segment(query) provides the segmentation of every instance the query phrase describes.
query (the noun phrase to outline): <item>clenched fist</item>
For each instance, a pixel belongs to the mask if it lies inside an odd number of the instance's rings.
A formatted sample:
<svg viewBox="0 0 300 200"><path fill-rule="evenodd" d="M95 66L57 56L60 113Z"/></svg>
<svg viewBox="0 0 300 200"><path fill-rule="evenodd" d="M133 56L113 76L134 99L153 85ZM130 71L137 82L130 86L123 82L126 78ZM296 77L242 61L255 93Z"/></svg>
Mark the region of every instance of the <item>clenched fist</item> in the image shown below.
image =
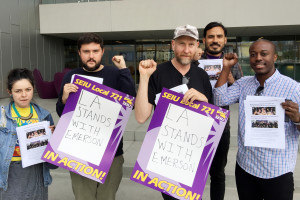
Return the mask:
<svg viewBox="0 0 300 200"><path fill-rule="evenodd" d="M114 64L118 69L122 69L126 68L126 64L123 56L119 56L117 55L113 57L112 60L112 61Z"/></svg>
<svg viewBox="0 0 300 200"><path fill-rule="evenodd" d="M223 60L223 68L228 69L229 69L235 65L238 61L238 57L236 53L228 53L224 55Z"/></svg>
<svg viewBox="0 0 300 200"><path fill-rule="evenodd" d="M157 64L154 60L150 59L152 60L142 60L139 64L139 71L141 76L145 76L150 77L155 70L156 70Z"/></svg>

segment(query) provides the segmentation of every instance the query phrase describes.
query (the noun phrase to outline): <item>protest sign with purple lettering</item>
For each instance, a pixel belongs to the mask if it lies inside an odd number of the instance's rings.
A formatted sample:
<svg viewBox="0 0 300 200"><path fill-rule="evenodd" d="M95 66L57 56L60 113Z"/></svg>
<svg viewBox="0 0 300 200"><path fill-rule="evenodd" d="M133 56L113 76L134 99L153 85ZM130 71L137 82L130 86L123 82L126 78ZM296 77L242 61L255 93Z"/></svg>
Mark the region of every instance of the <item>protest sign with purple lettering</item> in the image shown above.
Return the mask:
<svg viewBox="0 0 300 200"><path fill-rule="evenodd" d="M71 93L66 103L64 110L51 139L42 157L43 160L53 164L101 183L104 183L113 159L121 139L134 104L134 98L128 95L83 77L75 76L73 82L80 89L75 93Z"/></svg>
<svg viewBox="0 0 300 200"><path fill-rule="evenodd" d="M207 103L195 101L192 103L183 104L183 95L164 88L162 92L148 129L136 163L131 176L131 180L159 191L179 199L200 200L202 196L211 164L223 131L229 116L229 111Z"/></svg>

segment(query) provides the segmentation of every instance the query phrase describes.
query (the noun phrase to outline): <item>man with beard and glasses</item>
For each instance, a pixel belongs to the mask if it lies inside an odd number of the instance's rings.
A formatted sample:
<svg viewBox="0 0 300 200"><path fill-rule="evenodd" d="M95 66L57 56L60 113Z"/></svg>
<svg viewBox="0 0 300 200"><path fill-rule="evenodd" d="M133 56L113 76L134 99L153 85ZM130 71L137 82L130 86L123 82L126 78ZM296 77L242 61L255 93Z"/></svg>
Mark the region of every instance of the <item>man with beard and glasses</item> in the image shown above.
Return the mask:
<svg viewBox="0 0 300 200"><path fill-rule="evenodd" d="M103 79L103 84L114 89L121 91L132 96L136 95L134 83L130 71L126 66L123 56L114 56L112 60L116 67L103 65L101 64L101 60L104 53L103 40L101 37L93 33L86 33L79 38L78 43L78 53L81 60L82 67L74 69L66 74L63 79L61 89L56 106L57 115L61 116L66 102L71 92L77 92L78 88L75 84L70 83L73 74L78 74L87 76L91 76ZM123 141L121 140L105 182L106 183L102 184L79 175L75 173L70 172L72 187L76 200L114 200L118 188L122 178L122 167L124 162L123 153Z"/></svg>
<svg viewBox="0 0 300 200"><path fill-rule="evenodd" d="M141 61L139 65L140 79L138 91L135 106L135 114L136 120L140 123L144 123L151 115L153 107L155 108L155 100L156 94L160 93L164 87L169 89L182 84L187 84L189 90L184 94L183 103L192 102L195 100L208 102L212 103L212 90L208 75L204 70L195 65L191 64L193 60L196 50L199 45L199 35L196 27L190 25L186 25L175 28L174 35L172 42L172 49L174 52L175 57L164 63L157 65L155 61L151 60L147 60ZM164 199L176 199L166 194L162 193Z"/></svg>
<svg viewBox="0 0 300 200"><path fill-rule="evenodd" d="M225 167L227 163L227 158L230 142L230 131L229 120L228 120L219 143L214 159L211 166L210 173L211 178L210 189L210 196L212 200L223 200L225 193ZM205 51L201 58L200 63L202 59L222 59L224 55L224 47L227 42L227 30L221 23L215 22L211 22L204 28L203 37L203 42L205 46ZM231 71L228 76L228 85L232 85L235 81L243 76L242 70L237 62L231 69ZM223 106L223 108L229 110L229 106Z"/></svg>
<svg viewBox="0 0 300 200"><path fill-rule="evenodd" d="M223 63L223 69L217 82L214 89L214 100L216 105L220 106L233 104L239 101L238 148L235 173L237 190L240 200L271 200L275 199L282 200L293 200L294 185L293 174L296 163L298 151L300 128L300 115L299 111L300 99L300 86L295 80L283 75L276 69L274 64L277 58L275 45L271 41L260 39L252 44L249 49L250 65L256 75L244 77L237 81L230 87L226 84L228 75L233 65L237 62L237 58L236 54L229 54L224 56ZM263 147L245 146L245 140L248 140L245 136L245 110L244 101L248 95L252 96L255 95L259 96L278 97L290 100L281 104L287 117L284 123L285 145L285 149ZM274 126L278 126L277 122Z"/></svg>

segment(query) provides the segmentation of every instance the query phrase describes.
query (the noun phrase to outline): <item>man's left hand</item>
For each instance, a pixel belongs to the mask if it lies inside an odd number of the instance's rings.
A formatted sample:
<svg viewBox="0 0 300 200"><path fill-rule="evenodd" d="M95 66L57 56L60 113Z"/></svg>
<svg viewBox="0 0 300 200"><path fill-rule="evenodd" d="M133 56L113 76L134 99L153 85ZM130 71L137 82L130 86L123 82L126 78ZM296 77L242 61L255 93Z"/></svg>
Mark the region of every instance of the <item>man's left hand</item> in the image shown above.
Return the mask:
<svg viewBox="0 0 300 200"><path fill-rule="evenodd" d="M195 100L201 101L208 102L208 100L205 95L201 93L193 88L189 89L184 95L183 99L183 103L189 103L187 102L193 103L194 99Z"/></svg>
<svg viewBox="0 0 300 200"><path fill-rule="evenodd" d="M285 110L286 115L291 119L291 121L296 123L300 122L300 120L299 105L297 103L290 101L286 101L281 104L282 106Z"/></svg>
<svg viewBox="0 0 300 200"><path fill-rule="evenodd" d="M126 64L123 56L117 56L117 55L113 57L112 60L112 61L114 64L118 69L122 69L126 68Z"/></svg>
<svg viewBox="0 0 300 200"><path fill-rule="evenodd" d="M228 76L228 79L227 80L230 85L232 85L235 81L235 80L231 72L230 72ZM222 72L218 72L215 74L219 76L221 73Z"/></svg>
<svg viewBox="0 0 300 200"><path fill-rule="evenodd" d="M235 80L232 73L230 72L228 76L228 82L231 86L235 81Z"/></svg>

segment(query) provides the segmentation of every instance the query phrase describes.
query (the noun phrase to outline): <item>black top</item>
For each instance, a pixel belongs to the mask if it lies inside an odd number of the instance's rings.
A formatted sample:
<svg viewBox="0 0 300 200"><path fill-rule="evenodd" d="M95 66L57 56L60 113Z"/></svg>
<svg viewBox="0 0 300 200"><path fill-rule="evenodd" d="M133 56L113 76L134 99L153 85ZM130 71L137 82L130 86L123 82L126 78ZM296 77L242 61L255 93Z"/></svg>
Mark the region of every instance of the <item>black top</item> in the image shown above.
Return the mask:
<svg viewBox="0 0 300 200"><path fill-rule="evenodd" d="M155 106L155 98L156 94L161 93L163 87L169 89L177 86L182 84L182 80L183 76L173 65L171 61L166 62L158 65L156 70L151 76L149 81L148 90L148 102ZM191 64L190 70L184 75L189 78L189 82L187 85L189 89L193 88L205 95L210 103L212 103L212 87L210 83L209 78L206 72L202 69L193 64Z"/></svg>
<svg viewBox="0 0 300 200"><path fill-rule="evenodd" d="M72 70L65 75L63 79L60 93L58 97L58 100L56 104L56 110L59 117L60 117L63 111L65 105L61 102L63 92L63 88L66 83L70 83L73 74L77 74L96 77L101 78L103 78L103 85L107 86L125 93L135 97L136 93L134 83L129 69L127 68L119 70L117 67L111 66L103 66L105 67L101 70L97 72L88 72L84 70L82 69L84 68L77 68L73 70ZM123 138L120 143L115 156L122 155L123 153Z"/></svg>

